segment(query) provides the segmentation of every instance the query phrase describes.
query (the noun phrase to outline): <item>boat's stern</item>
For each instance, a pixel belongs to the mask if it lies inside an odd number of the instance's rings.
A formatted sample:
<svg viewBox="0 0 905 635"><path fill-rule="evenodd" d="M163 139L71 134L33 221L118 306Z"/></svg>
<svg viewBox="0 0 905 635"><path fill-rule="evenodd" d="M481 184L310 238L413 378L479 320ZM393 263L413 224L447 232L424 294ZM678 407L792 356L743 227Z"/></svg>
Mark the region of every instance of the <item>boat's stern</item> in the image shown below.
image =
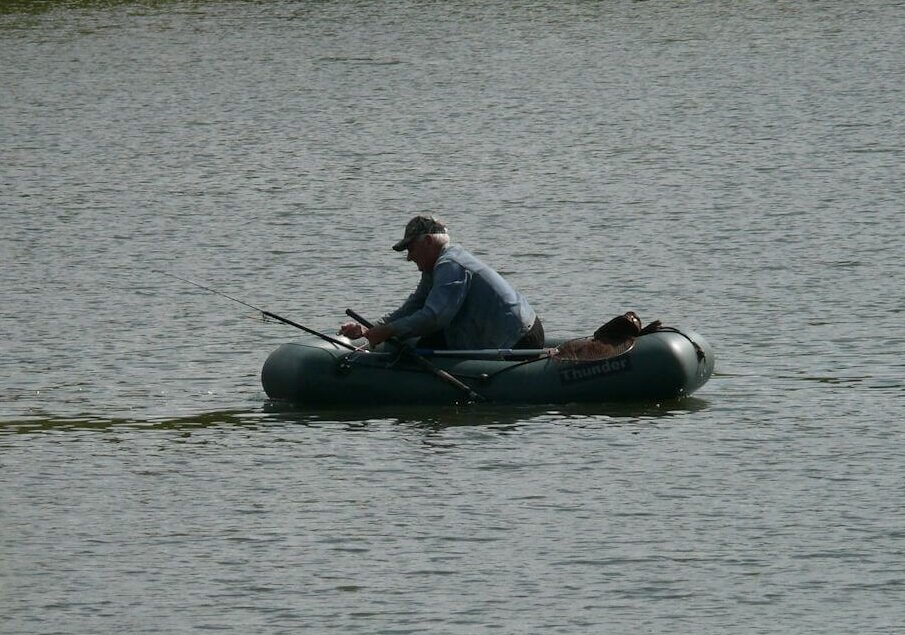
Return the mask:
<svg viewBox="0 0 905 635"><path fill-rule="evenodd" d="M715 357L713 347L706 338L692 331L683 331L682 334L687 340L693 351L684 351L680 358L686 379L682 397L690 395L704 385L712 375L715 365Z"/></svg>
<svg viewBox="0 0 905 635"><path fill-rule="evenodd" d="M656 372L652 372L651 376L658 377L663 397L681 398L691 395L708 381L713 372L715 359L712 346L704 337L693 331L670 329L643 336L639 341L643 348L648 348L652 351L660 350Z"/></svg>

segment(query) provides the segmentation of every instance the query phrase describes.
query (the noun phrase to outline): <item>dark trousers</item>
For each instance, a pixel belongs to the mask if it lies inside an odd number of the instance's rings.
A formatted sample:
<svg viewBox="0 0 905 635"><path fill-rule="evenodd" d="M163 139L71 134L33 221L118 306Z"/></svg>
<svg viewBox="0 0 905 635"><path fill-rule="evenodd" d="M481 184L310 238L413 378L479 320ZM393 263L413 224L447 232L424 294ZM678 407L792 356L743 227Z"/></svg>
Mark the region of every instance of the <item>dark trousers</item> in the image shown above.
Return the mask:
<svg viewBox="0 0 905 635"><path fill-rule="evenodd" d="M538 349L543 348L545 337L543 326L539 318L536 318L532 326L526 334L513 345L512 349ZM426 335L420 338L417 343L417 348L422 348L442 350L448 347L443 331L439 331Z"/></svg>
<svg viewBox="0 0 905 635"><path fill-rule="evenodd" d="M534 322L531 328L513 347L515 349L539 349L544 347L545 335L543 326L539 317L537 317Z"/></svg>

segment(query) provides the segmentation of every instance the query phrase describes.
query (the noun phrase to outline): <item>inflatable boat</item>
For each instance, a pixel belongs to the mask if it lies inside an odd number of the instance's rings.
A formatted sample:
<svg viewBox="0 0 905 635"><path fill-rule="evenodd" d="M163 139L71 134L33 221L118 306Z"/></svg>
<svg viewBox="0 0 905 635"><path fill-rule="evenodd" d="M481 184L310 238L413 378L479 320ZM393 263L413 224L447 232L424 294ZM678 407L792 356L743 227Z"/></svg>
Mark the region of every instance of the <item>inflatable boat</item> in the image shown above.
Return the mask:
<svg viewBox="0 0 905 635"><path fill-rule="evenodd" d="M331 343L285 343L271 353L264 364L260 378L269 399L315 406L423 404L445 404L478 401L506 404L554 404L666 400L689 396L706 383L714 369L714 356L710 344L695 332L669 329L636 337L624 352L601 359L574 359L562 356L556 347L532 350L486 350L458 351L401 349L391 347L376 351L354 350Z"/></svg>

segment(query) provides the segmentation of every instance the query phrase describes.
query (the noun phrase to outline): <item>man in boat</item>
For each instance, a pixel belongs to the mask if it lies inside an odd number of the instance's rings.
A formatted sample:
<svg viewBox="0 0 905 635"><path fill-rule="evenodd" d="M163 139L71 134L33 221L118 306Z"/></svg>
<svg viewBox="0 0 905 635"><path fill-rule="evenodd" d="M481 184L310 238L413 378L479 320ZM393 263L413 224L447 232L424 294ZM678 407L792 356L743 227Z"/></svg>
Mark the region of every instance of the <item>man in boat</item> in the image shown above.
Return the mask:
<svg viewBox="0 0 905 635"><path fill-rule="evenodd" d="M432 216L416 216L407 224L403 238L392 247L397 251L407 251L407 260L414 262L422 274L417 288L400 307L382 317L369 329L355 322L341 324L340 333L352 339L366 337L372 348L394 336L404 340L419 336L418 346L424 348L465 350L497 348L531 349L544 347L544 332L542 323L526 299L498 273L457 244L451 244L446 226Z"/></svg>

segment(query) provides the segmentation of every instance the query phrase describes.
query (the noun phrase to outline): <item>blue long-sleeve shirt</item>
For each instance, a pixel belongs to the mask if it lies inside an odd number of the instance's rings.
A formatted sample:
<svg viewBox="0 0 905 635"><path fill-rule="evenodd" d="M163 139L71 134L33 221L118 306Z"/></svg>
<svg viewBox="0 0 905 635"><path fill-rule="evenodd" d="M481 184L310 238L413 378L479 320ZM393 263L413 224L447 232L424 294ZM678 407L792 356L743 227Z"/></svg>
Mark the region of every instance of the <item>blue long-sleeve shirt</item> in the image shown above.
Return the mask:
<svg viewBox="0 0 905 635"><path fill-rule="evenodd" d="M379 322L392 325L397 336L403 339L430 334L439 330L443 330L449 349L464 349L509 348L530 330L537 316L525 298L518 292L499 274L459 245L447 244L443 248L431 272L424 272L416 289L399 308L382 317Z"/></svg>

